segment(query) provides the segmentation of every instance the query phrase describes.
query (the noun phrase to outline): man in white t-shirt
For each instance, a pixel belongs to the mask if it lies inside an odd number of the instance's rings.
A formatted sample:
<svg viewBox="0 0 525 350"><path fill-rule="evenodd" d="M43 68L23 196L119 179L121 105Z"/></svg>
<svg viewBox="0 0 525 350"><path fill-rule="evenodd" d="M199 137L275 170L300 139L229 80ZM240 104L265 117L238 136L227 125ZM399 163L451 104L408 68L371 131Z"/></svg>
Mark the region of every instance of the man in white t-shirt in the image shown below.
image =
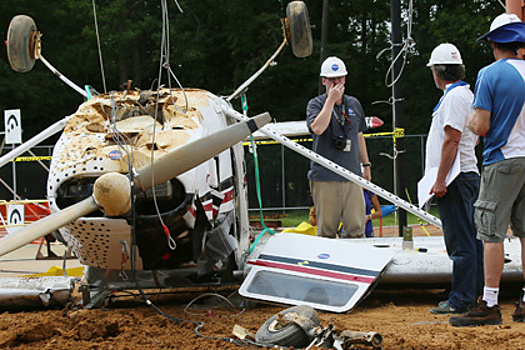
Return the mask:
<svg viewBox="0 0 525 350"><path fill-rule="evenodd" d="M435 48L427 65L431 68L435 84L444 94L434 109L433 117L427 141L426 154L426 171L437 167L437 177L430 193L435 195L442 224L447 252L453 264L450 294L448 298L430 311L435 314L453 314L464 313L475 304L483 289L483 246L481 241L475 238L477 233L474 222L474 204L479 194L480 178L474 149L479 137L466 127L467 118L472 111L473 94L468 84L462 81L465 75L465 70L459 50L452 44L444 43ZM454 162L459 162L460 172L447 186L446 181Z"/></svg>

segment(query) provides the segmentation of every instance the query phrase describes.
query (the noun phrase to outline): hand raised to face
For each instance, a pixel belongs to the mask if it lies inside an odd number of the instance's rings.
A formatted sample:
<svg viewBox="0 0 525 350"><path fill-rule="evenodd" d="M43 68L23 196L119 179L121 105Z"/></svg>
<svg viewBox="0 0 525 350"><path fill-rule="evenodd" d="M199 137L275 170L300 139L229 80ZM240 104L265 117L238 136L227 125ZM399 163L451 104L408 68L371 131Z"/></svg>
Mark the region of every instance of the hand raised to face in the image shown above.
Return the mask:
<svg viewBox="0 0 525 350"><path fill-rule="evenodd" d="M335 101L340 101L342 98L344 94L345 86L345 78L344 76L342 77L328 78L324 78L324 85L326 86L328 95L329 98L334 100Z"/></svg>

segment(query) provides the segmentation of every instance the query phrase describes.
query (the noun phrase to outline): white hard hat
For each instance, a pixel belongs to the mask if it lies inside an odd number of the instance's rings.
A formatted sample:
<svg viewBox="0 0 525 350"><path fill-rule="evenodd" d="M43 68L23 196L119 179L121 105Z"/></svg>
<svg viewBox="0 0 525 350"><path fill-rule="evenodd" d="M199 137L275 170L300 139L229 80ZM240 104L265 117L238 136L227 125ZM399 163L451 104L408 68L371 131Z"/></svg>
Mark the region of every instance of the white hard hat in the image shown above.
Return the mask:
<svg viewBox="0 0 525 350"><path fill-rule="evenodd" d="M346 66L342 60L334 56L329 57L322 63L321 68L320 76L329 78L333 77L346 76L347 74Z"/></svg>
<svg viewBox="0 0 525 350"><path fill-rule="evenodd" d="M430 59L427 65L428 68L433 65L444 64L463 64L460 52L455 45L448 43L443 43L439 45L432 51Z"/></svg>
<svg viewBox="0 0 525 350"><path fill-rule="evenodd" d="M492 22L490 27L490 31L476 40L480 41L486 38L499 43L520 42L525 42L525 23L521 21L517 15L504 13L496 17Z"/></svg>
<svg viewBox="0 0 525 350"><path fill-rule="evenodd" d="M511 14L503 13L495 18L492 22L490 27L490 31L492 31L505 25L512 23L521 22L520 18L515 14Z"/></svg>

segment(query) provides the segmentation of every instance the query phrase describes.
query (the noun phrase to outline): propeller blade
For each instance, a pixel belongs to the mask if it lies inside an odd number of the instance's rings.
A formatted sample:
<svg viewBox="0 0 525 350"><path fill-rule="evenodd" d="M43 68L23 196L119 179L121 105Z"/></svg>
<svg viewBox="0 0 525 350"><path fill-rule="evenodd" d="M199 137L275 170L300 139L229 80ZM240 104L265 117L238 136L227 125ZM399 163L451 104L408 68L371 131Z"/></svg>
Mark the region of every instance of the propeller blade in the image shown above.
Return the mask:
<svg viewBox="0 0 525 350"><path fill-rule="evenodd" d="M34 241L71 222L98 209L98 206L93 198L91 196L61 211L48 216L29 225L19 231L0 240L0 256L4 255Z"/></svg>
<svg viewBox="0 0 525 350"><path fill-rule="evenodd" d="M166 182L208 160L214 156L240 142L246 137L266 124L272 119L269 113L264 113L252 118L246 122L235 124L224 129L178 148L172 151L161 158L146 166L138 170L138 179L141 185L136 188L146 190L158 184Z"/></svg>
<svg viewBox="0 0 525 350"><path fill-rule="evenodd" d="M238 123L213 134L181 147L169 153L153 163L155 184L152 183L152 168L150 164L138 170L138 177L145 190L157 184L163 183L191 169L241 141L248 135L252 133L269 122L271 118L268 113L264 113L246 122ZM46 217L28 226L14 234L0 240L0 257L32 242L73 221L100 208L94 198L90 196L84 200Z"/></svg>

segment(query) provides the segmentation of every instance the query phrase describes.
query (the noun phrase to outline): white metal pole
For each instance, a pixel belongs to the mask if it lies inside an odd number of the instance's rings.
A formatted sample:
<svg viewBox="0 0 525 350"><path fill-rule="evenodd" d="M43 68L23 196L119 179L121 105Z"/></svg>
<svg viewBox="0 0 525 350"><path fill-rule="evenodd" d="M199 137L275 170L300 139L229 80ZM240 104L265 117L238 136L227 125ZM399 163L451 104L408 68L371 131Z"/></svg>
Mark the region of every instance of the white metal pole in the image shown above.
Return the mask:
<svg viewBox="0 0 525 350"><path fill-rule="evenodd" d="M285 208L286 206L286 191L288 187L286 184L285 171L285 161L284 146L280 144L281 152L281 188L282 194L281 192L282 207ZM284 208L282 212L284 213Z"/></svg>
<svg viewBox="0 0 525 350"><path fill-rule="evenodd" d="M259 129L260 132L269 137L311 160L323 166L337 174L357 184L366 189L370 190L389 202L393 203L422 219L442 229L442 224L440 219L422 210L408 202L363 178L338 165L305 147L272 130L265 126ZM224 112L231 117L237 120L247 119L248 118L233 109L229 109Z"/></svg>
<svg viewBox="0 0 525 350"><path fill-rule="evenodd" d="M242 143L238 143L232 147L233 154L235 159L234 163L236 176L235 175L236 186L238 190L237 198L239 203L238 207L239 215L239 234L238 232L239 248L235 252L236 262L239 269L244 269L247 254L248 254L250 246L249 221L248 206L248 198L247 188L244 176L240 175L244 173L244 152Z"/></svg>
<svg viewBox="0 0 525 350"><path fill-rule="evenodd" d="M280 46L276 51L259 70L246 81L238 88L230 96L226 98L226 101L230 101L242 94L247 87L266 70L266 68L270 65L285 46L287 42L286 39L285 39Z"/></svg>
<svg viewBox="0 0 525 350"><path fill-rule="evenodd" d="M14 195L13 199L16 200L17 186L16 166L16 162L13 162L12 165L12 177L13 185Z"/></svg>
<svg viewBox="0 0 525 350"><path fill-rule="evenodd" d="M37 58L39 59L53 72L56 76L80 94L86 98L88 97L86 91L81 88L75 84L66 77L63 75L56 69L41 55Z"/></svg>
<svg viewBox="0 0 525 350"><path fill-rule="evenodd" d="M29 140L19 146L6 154L0 158L0 168L13 159L18 156L30 149L44 140L57 133L61 131L64 127L66 123L72 116L68 116L57 122Z"/></svg>

